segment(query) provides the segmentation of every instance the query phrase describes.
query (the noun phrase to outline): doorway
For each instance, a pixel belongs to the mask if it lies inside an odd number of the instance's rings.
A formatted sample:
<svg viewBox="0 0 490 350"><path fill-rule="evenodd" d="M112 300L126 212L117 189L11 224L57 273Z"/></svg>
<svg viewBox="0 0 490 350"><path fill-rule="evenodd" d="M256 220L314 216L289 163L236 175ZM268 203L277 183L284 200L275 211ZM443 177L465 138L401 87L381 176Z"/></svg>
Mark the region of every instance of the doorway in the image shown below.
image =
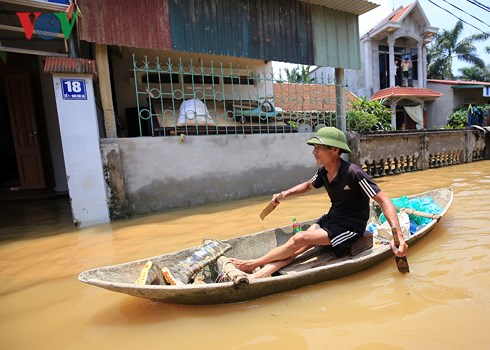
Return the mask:
<svg viewBox="0 0 490 350"><path fill-rule="evenodd" d="M412 105L413 107L413 103L410 103L404 102L408 104L398 104L396 110L396 130L416 130L417 128L417 123L409 116L404 107L406 105ZM425 122L425 113L424 111L424 124Z"/></svg>
<svg viewBox="0 0 490 350"><path fill-rule="evenodd" d="M16 156L12 132L9 111L5 89L4 77L0 75L0 188L9 188L13 189L20 188L19 176L17 166Z"/></svg>
<svg viewBox="0 0 490 350"><path fill-rule="evenodd" d="M390 75L396 73L392 71L394 67L394 62L390 64L389 57L389 47L385 45L379 45L378 49L379 51L378 55L379 71L379 76L380 90L390 87ZM405 48L398 47L394 47L394 57L398 62L398 67L395 82L395 86L400 86L402 81L401 72L399 65L406 51Z"/></svg>
<svg viewBox="0 0 490 350"><path fill-rule="evenodd" d="M53 187L54 179L52 175L48 140L41 93L33 93L42 91L40 85L38 56L8 53L6 60L0 62L0 108L1 112L0 121L0 186L2 197L13 191L36 190L43 190Z"/></svg>

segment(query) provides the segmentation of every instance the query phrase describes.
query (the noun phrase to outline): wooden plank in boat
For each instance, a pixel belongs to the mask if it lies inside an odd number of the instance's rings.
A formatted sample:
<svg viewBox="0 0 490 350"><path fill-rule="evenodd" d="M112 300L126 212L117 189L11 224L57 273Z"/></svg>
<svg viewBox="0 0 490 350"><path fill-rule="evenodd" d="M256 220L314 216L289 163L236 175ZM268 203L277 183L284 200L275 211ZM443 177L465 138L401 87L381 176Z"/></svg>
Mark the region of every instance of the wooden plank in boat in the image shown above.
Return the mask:
<svg viewBox="0 0 490 350"><path fill-rule="evenodd" d="M292 263L285 267L279 270L278 273L284 275L292 274L303 271L308 270L312 268L327 265L333 262L338 262L348 260L350 256L339 258L334 254L333 249L329 246L317 246L312 248L295 258Z"/></svg>

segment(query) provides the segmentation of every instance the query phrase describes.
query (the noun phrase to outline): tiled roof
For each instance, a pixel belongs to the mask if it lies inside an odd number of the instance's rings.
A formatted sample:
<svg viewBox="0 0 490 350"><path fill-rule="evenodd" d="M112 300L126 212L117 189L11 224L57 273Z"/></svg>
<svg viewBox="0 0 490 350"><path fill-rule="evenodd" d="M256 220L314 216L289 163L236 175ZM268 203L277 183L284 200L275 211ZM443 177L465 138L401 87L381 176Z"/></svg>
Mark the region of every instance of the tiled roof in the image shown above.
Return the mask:
<svg viewBox="0 0 490 350"><path fill-rule="evenodd" d="M314 112L323 111L336 112L336 98L335 85L306 84L296 83L274 83L274 102L276 106L281 108L286 112ZM355 95L344 88L345 109L350 110L353 101L357 99Z"/></svg>
<svg viewBox="0 0 490 350"><path fill-rule="evenodd" d="M413 4L409 4L409 5L401 9L392 16L389 20L392 21L398 21L403 15L411 6Z"/></svg>
<svg viewBox="0 0 490 350"><path fill-rule="evenodd" d="M94 60L78 58L58 57L47 57L45 61L44 72L47 73L73 73L84 74L97 75L96 61Z"/></svg>
<svg viewBox="0 0 490 350"><path fill-rule="evenodd" d="M432 79L428 79L427 82L430 83L442 84L449 85L490 85L490 82L472 81L452 80L442 80Z"/></svg>
<svg viewBox="0 0 490 350"><path fill-rule="evenodd" d="M429 89L423 88L401 87L391 87L379 91L372 96L370 100L376 100L384 98L399 97L409 97L430 98L435 98L443 96L445 94Z"/></svg>

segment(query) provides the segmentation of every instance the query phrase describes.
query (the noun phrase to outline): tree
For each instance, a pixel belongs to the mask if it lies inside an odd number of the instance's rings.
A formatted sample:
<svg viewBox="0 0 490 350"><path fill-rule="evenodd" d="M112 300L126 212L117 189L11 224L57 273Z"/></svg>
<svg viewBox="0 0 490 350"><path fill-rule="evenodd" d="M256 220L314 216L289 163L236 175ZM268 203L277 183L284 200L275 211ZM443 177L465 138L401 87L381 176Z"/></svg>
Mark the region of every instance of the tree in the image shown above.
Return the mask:
<svg viewBox="0 0 490 350"><path fill-rule="evenodd" d="M310 76L312 67L310 65L306 66L298 66L290 70L286 67L284 70L286 74L288 83L289 82L296 83L313 83L315 79L316 78L314 78Z"/></svg>
<svg viewBox="0 0 490 350"><path fill-rule="evenodd" d="M459 20L453 29L449 30L444 30L436 35L433 44L428 50L428 78L437 79L445 79L449 80L454 79L452 68L453 59L455 58L473 65L480 68L485 68L485 64L483 60L479 58L474 43L480 41L486 40L490 37L490 33L482 33L469 36L458 41L463 29L463 23Z"/></svg>
<svg viewBox="0 0 490 350"><path fill-rule="evenodd" d="M479 81L490 82L490 65L487 65L489 66L482 68L484 69L474 66L468 67L464 67L460 69L459 70L461 74L458 78L462 80L474 80Z"/></svg>

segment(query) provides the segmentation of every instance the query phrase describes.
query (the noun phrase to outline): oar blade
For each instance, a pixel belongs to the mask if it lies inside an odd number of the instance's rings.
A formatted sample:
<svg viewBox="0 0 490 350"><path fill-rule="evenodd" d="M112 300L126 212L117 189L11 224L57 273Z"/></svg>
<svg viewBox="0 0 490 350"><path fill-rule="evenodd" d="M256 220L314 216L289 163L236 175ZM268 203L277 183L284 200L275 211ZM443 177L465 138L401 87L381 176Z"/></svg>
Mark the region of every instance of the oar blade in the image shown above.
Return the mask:
<svg viewBox="0 0 490 350"><path fill-rule="evenodd" d="M395 259L397 267L399 272L404 273L409 273L409 265L406 256L401 257L395 256ZM398 249L399 244L400 244L397 232L397 229L394 227L391 228L395 245Z"/></svg>
<svg viewBox="0 0 490 350"><path fill-rule="evenodd" d="M264 220L265 217L276 208L275 207L272 203L269 203L267 207L263 209L260 215L261 220Z"/></svg>
<svg viewBox="0 0 490 350"><path fill-rule="evenodd" d="M409 267L408 262L406 256L402 257L397 257L396 255L395 259L397 267L399 272L404 273L409 273Z"/></svg>

